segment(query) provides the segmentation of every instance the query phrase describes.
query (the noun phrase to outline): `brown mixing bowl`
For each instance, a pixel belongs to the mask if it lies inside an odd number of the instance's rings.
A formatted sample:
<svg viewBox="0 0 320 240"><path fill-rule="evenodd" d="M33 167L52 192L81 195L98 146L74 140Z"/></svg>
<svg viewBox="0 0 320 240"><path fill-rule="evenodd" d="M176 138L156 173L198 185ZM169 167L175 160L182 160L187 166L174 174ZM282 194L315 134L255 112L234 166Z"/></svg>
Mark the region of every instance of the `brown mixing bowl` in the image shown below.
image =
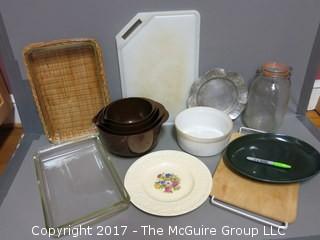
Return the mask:
<svg viewBox="0 0 320 240"><path fill-rule="evenodd" d="M102 122L98 120L101 119L101 115L100 117L98 116L96 123L95 121L96 126L98 126L102 128L111 133L122 135L133 134L139 133L144 131L150 128L150 126L154 125L154 124L163 114L163 110L161 109L157 109L156 112L150 120L151 121L149 121L145 123L133 126L130 125L126 126L121 126L115 125L108 123L100 123Z"/></svg>
<svg viewBox="0 0 320 240"><path fill-rule="evenodd" d="M116 125L129 125L143 122L148 121L155 111L153 103L147 99L138 97L132 97L120 99L109 104L104 110L104 121L109 122Z"/></svg>
<svg viewBox="0 0 320 240"><path fill-rule="evenodd" d="M110 152L116 155L124 157L135 157L140 156L148 152L153 149L156 145L158 140L158 136L160 132L162 124L168 119L169 113L163 108L161 116L146 129L138 133L132 134L116 134L109 131L101 126L97 125L101 140L108 150Z"/></svg>
<svg viewBox="0 0 320 240"><path fill-rule="evenodd" d="M141 130L139 129L145 128L145 127L150 125L151 124L158 118L160 114L161 106L159 105L158 104L155 108L155 110L151 116L145 121L140 122L136 123L128 124L121 124L123 125L112 123L114 122L106 121L105 120L98 122L108 128L113 130L117 132L119 131L122 132L136 132Z"/></svg>
<svg viewBox="0 0 320 240"><path fill-rule="evenodd" d="M152 114L146 120L135 123L129 124L117 124L113 122L105 120L105 117L104 112L107 107L100 110L100 111L94 119L94 123L98 126L112 133L124 135L138 133L146 130L150 128L150 126L162 116L163 112L165 109L163 105L150 99L145 99L148 101L152 104L153 108L154 109Z"/></svg>

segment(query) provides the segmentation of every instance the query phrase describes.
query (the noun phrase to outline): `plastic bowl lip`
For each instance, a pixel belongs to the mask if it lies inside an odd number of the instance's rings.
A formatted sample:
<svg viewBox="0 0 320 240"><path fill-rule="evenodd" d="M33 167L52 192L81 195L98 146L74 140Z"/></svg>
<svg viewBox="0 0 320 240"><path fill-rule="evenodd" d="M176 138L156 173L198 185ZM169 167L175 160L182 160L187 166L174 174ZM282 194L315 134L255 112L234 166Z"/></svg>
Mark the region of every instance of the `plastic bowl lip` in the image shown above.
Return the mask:
<svg viewBox="0 0 320 240"><path fill-rule="evenodd" d="M106 128L98 124L95 124L98 129L106 134L112 135L114 136L129 137L135 135L139 135L144 134L150 131L153 131L161 127L166 120L168 119L169 115L169 114L164 108L163 111L162 116L160 116L148 127L142 130L135 132L124 132L118 133L110 131Z"/></svg>
<svg viewBox="0 0 320 240"><path fill-rule="evenodd" d="M138 123L147 119L152 115L155 109L155 105L153 101L151 99L140 97L125 97L127 98L122 98L114 101L110 103L104 108L105 110L103 118L104 116L105 118L105 114L109 112L107 111L113 111L116 105L117 106L119 104L125 104L126 102L135 101L139 101L141 106L141 103L146 104L150 107L150 111L141 119L137 120L138 121L128 122L124 121L108 117L108 120L114 123L115 124L127 124Z"/></svg>
<svg viewBox="0 0 320 240"><path fill-rule="evenodd" d="M205 143L213 142L218 142L226 139L231 134L233 127L233 123L230 117L225 113L219 110L209 107L202 106L198 106L196 107L192 107L184 110L177 115L175 119L175 127L178 133L179 134L188 139L198 142L207 142ZM179 122L182 117L184 117L191 112L197 112L200 111L204 111L217 113L220 116L225 119L225 120L228 125L228 131L225 132L223 136L217 137L198 137L186 132L180 125Z"/></svg>
<svg viewBox="0 0 320 240"><path fill-rule="evenodd" d="M228 138L231 132L227 134L220 137L212 138L201 138L193 136L187 133L181 131L180 129L176 128L176 131L177 129L179 135L185 138L193 141L199 143L217 143L222 141Z"/></svg>

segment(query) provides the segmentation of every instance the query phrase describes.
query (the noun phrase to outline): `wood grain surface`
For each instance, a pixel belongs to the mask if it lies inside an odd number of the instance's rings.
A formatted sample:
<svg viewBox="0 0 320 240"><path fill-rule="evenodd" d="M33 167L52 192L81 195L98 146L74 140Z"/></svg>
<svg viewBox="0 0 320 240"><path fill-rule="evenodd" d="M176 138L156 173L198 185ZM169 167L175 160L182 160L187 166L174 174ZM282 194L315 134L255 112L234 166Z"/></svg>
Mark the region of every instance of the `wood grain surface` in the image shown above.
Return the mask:
<svg viewBox="0 0 320 240"><path fill-rule="evenodd" d="M307 117L315 127L320 128L320 103L319 106L319 112L318 112L315 110L311 111L307 111L306 114Z"/></svg>
<svg viewBox="0 0 320 240"><path fill-rule="evenodd" d="M21 127L17 127L11 128L5 126L1 126L0 131L0 175L2 175L7 167L9 162L15 151L20 141L23 134L23 130Z"/></svg>
<svg viewBox="0 0 320 240"><path fill-rule="evenodd" d="M236 174L229 169L224 163L222 157L213 176L213 187L210 195L221 201L268 218L283 222L291 223L295 221L297 213L297 209L299 192L299 184L273 184L254 181ZM233 139L239 136L239 134L234 134Z"/></svg>

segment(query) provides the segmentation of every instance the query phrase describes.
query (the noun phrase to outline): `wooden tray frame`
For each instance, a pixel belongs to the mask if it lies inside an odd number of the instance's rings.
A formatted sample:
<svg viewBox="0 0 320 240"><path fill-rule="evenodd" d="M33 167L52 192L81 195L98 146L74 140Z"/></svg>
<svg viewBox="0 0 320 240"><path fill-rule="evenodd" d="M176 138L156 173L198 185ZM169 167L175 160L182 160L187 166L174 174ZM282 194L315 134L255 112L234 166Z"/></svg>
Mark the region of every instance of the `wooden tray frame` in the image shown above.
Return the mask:
<svg viewBox="0 0 320 240"><path fill-rule="evenodd" d="M47 42L33 43L24 48L23 53L28 78L36 106L45 132L50 142L55 143L65 142L93 134L96 130L92 123L92 119L99 110L110 102L108 87L104 71L102 52L97 42L93 39L64 39Z"/></svg>

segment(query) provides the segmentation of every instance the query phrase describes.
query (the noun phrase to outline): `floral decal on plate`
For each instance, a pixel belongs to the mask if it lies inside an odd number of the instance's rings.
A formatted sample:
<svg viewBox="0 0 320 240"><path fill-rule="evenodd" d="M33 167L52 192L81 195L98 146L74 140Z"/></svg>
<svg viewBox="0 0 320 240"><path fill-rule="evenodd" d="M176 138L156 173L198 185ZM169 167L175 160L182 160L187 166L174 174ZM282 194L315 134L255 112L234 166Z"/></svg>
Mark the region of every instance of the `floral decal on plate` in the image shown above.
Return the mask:
<svg viewBox="0 0 320 240"><path fill-rule="evenodd" d="M170 173L164 173L164 172L162 173L157 175L157 178L154 184L154 188L157 189L161 190L163 192L168 193L172 193L175 191L179 190L181 186L180 185L180 179L177 175Z"/></svg>

